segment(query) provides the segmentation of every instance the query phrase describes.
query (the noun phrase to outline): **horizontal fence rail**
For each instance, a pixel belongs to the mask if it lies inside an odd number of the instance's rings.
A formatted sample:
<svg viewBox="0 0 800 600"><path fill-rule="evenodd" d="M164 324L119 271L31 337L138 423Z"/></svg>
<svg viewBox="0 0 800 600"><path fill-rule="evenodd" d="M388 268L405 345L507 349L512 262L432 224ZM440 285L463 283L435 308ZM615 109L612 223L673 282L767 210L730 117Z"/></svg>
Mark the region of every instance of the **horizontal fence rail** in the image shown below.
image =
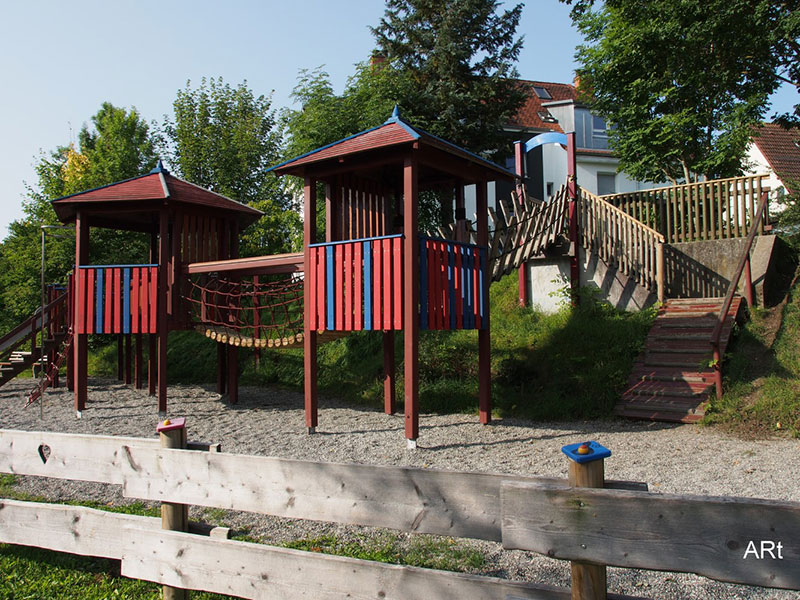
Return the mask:
<svg viewBox="0 0 800 600"><path fill-rule="evenodd" d="M488 249L484 247L424 236L420 236L420 328L442 330L471 329L485 329L487 324L489 280L486 276Z"/></svg>
<svg viewBox="0 0 800 600"><path fill-rule="evenodd" d="M581 188L578 216L579 222L579 240L583 247L596 253L606 264L617 268L640 285L662 296L664 285L664 236L601 198Z"/></svg>
<svg viewBox="0 0 800 600"><path fill-rule="evenodd" d="M311 330L355 331L360 330L402 330L403 287L402 282L403 269L402 234L372 238L309 245L309 267L306 275L309 279L313 305L309 325Z"/></svg>
<svg viewBox="0 0 800 600"><path fill-rule="evenodd" d="M158 265L109 265L107 266L81 266L77 271L76 283L78 318L75 324L75 334L117 334L156 333L158 293Z"/></svg>
<svg viewBox="0 0 800 600"><path fill-rule="evenodd" d="M752 499L653 494L642 484L606 481L603 489L571 488L565 480L495 474L436 471L401 467L337 464L158 447L158 440L0 430L0 472L122 484L124 497L254 512L286 517L393 528L404 531L502 541L506 548L526 549L576 563L697 573L723 581L800 590L800 503ZM105 556L122 559L122 574L179 588L204 590L246 597L313 598L347 595L354 598L444 597L485 598L570 598L565 590L492 578L391 565L157 529L157 520L102 512L80 507L0 500L0 543L31 545L79 554ZM783 558L766 560L753 555L763 540Z"/></svg>
<svg viewBox="0 0 800 600"><path fill-rule="evenodd" d="M667 243L688 242L734 238L745 236L754 217L757 201L767 189L764 184L767 175L741 177L715 180L628 193L604 195L602 199L664 235ZM769 218L768 213L759 221L759 233L763 233Z"/></svg>

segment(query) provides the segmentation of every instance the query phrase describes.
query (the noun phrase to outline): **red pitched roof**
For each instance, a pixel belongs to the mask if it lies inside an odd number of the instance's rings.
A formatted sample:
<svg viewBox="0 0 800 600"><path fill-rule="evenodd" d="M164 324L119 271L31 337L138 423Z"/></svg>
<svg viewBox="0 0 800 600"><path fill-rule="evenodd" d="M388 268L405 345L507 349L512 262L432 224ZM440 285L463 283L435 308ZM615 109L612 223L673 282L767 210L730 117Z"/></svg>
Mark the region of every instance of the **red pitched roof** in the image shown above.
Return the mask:
<svg viewBox="0 0 800 600"><path fill-rule="evenodd" d="M568 101L577 101L577 90L573 85L569 84L536 81L520 80L519 84L527 91L527 99L517 113L509 122L509 126L552 131L563 133L564 132L559 123L549 122L543 119L541 113L547 113L546 103ZM544 88L550 95L552 99L541 99L534 90L534 86Z"/></svg>
<svg viewBox="0 0 800 600"><path fill-rule="evenodd" d="M752 140L763 154L769 165L787 188L794 193L800 192L800 151L800 130L787 130L775 123L766 123L755 131Z"/></svg>
<svg viewBox="0 0 800 600"><path fill-rule="evenodd" d="M101 205L117 205L121 208L136 209L136 203L161 200L178 203L207 207L235 214L243 224L249 224L258 219L263 213L256 209L186 181L172 175L167 171L158 167L148 174L53 200L52 205L61 222L67 222L72 220L78 207L89 208ZM142 210L149 210L143 206Z"/></svg>

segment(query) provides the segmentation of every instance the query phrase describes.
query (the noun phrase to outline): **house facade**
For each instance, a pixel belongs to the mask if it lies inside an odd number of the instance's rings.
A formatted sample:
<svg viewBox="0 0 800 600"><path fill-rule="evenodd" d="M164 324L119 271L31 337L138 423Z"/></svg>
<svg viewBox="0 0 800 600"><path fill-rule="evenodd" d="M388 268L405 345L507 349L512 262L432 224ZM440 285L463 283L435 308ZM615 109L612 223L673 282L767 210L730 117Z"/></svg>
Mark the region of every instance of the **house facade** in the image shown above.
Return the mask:
<svg viewBox="0 0 800 600"><path fill-rule="evenodd" d="M779 213L786 209L785 199L787 195L797 196L800 192L800 133L796 130L787 130L774 123L764 123L762 127L754 131L747 151L745 173L750 174L758 174L765 173L769 174L768 184L771 191L770 213L774 215Z"/></svg>

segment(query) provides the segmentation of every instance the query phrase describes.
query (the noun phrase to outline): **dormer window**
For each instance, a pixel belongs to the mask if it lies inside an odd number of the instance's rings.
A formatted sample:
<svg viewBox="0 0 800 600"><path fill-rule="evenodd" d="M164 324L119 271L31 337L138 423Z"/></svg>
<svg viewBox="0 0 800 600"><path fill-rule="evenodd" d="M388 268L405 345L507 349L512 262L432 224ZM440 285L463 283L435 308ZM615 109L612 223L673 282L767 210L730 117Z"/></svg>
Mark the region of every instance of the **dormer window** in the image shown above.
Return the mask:
<svg viewBox="0 0 800 600"><path fill-rule="evenodd" d="M546 100L551 100L552 96L545 87L539 86L533 86L533 89L538 98Z"/></svg>
<svg viewBox="0 0 800 600"><path fill-rule="evenodd" d="M543 122L548 123L557 123L558 121L549 111L546 110L542 111L538 111L538 115Z"/></svg>

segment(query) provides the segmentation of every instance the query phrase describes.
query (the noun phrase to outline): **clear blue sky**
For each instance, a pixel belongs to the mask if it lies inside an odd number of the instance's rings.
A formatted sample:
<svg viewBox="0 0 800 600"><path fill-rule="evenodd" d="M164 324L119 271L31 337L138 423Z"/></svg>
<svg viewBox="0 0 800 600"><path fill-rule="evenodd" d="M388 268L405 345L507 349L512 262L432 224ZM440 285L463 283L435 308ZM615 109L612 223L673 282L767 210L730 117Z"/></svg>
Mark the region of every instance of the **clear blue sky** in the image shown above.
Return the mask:
<svg viewBox="0 0 800 600"><path fill-rule="evenodd" d="M80 129L106 100L123 107L135 106L146 121L160 121L170 110L177 91L189 80L220 76L234 85L245 79L256 94L273 94L273 107L287 107L299 71L324 65L339 92L356 63L366 59L374 45L368 26L377 24L385 9L383 0L309 0L281 1L137 0L93 1L89 0L4 2L0 33L0 110L3 140L0 158L0 238L5 237L7 224L20 217L24 183L36 183L33 167L40 150L48 151L75 140ZM518 66L521 78L570 83L574 70L573 51L580 38L571 26L567 8L555 0L531 0L525 8L519 32L525 36L525 45ZM786 89L776 99L775 108L786 110L793 104L796 93Z"/></svg>

